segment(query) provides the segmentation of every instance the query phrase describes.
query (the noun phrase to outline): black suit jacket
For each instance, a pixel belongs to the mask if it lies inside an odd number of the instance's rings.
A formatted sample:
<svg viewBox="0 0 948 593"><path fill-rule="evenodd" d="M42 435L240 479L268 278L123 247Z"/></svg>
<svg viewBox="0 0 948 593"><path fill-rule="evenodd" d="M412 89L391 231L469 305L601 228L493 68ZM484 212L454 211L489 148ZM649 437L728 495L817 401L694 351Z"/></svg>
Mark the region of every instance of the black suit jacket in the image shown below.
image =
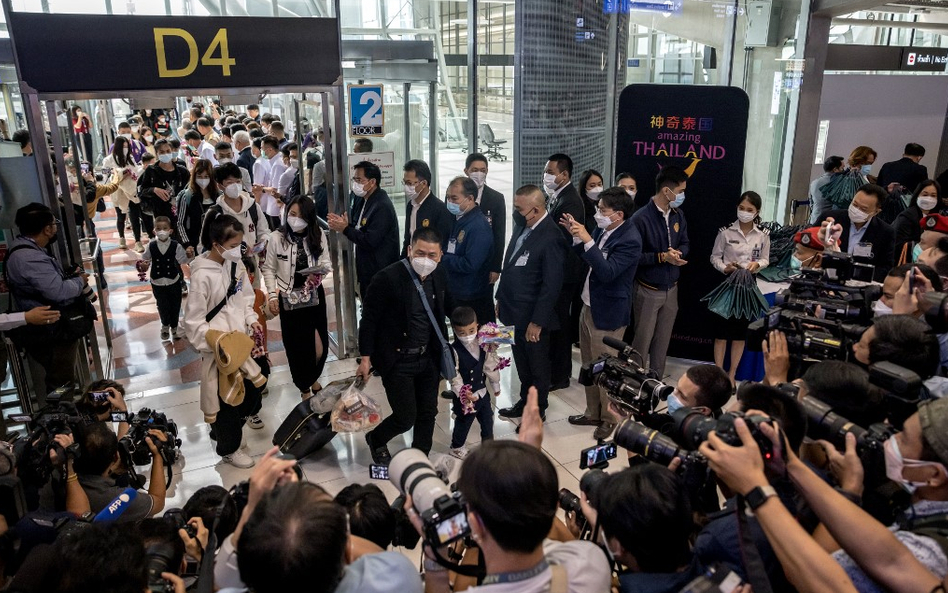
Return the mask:
<svg viewBox="0 0 948 593"><path fill-rule="evenodd" d="M568 246L551 215L547 215L524 240L519 250L516 249L517 240L525 228L516 227L504 257L504 264L497 294L498 315L504 324L513 324L522 332L531 321L546 330L559 330L559 323L554 308L562 288L564 271L564 263ZM525 256L524 265L516 265Z"/></svg>
<svg viewBox="0 0 948 593"><path fill-rule="evenodd" d="M885 279L887 272L894 266L895 232L892 226L882 220L878 216L874 216L869 222L865 233L861 241L872 244L873 259L871 263L875 266L874 279L880 283ZM831 217L842 226L842 233L840 239L840 250L848 251L851 222L847 210L830 210L821 220Z"/></svg>
<svg viewBox="0 0 948 593"><path fill-rule="evenodd" d="M348 226L343 233L349 240L357 246L355 258L358 281L362 286L367 286L375 273L399 259L398 245L398 222L392 201L384 190L378 188L365 200L354 202ZM363 223L361 229L357 229L360 213ZM363 202L365 206L364 212L362 208Z"/></svg>
<svg viewBox="0 0 948 593"><path fill-rule="evenodd" d="M359 330L359 347L361 356L370 356L372 365L382 376L391 371L399 355L398 350L407 343L410 324L411 299L417 295L417 290L405 265L399 260L381 270L373 277L363 301L362 315ZM446 316L451 309L446 277L443 268L439 266L431 276L434 298L429 302L443 336L447 339ZM432 330L428 346L436 367L440 369L440 343Z"/></svg>
<svg viewBox="0 0 948 593"><path fill-rule="evenodd" d="M897 182L906 188L908 193L912 193L922 181L928 180L928 174L927 167L921 165L904 156L901 160L885 163L881 169L877 180L877 184L888 190L888 183Z"/></svg>
<svg viewBox="0 0 948 593"><path fill-rule="evenodd" d="M506 229L506 213L505 200L503 194L485 185L482 191L480 206L481 210L487 217L493 231L493 252L490 272L500 273L503 268L503 257L505 250L504 245Z"/></svg>
<svg viewBox="0 0 948 593"><path fill-rule="evenodd" d="M572 238L568 230L558 224L564 214L570 214L578 222L585 225L585 209L582 199L575 187L571 183L564 187L556 198L550 198L549 202L550 206L549 211L554 224L564 239L567 245L571 244ZM566 257L563 284L574 284L584 281L584 266L581 259L572 250L568 250Z"/></svg>
<svg viewBox="0 0 948 593"><path fill-rule="evenodd" d="M249 171L251 183L253 183L253 166L256 159L254 158L250 146L240 151L240 152L236 162L237 165Z"/></svg>
<svg viewBox="0 0 948 593"><path fill-rule="evenodd" d="M449 213L443 201L431 193L422 203L417 213L417 228L427 227L436 229L442 238L442 248L445 249L453 227L455 217ZM406 213L404 234L401 255L405 255L411 239L410 230L412 207L411 200L406 200Z"/></svg>

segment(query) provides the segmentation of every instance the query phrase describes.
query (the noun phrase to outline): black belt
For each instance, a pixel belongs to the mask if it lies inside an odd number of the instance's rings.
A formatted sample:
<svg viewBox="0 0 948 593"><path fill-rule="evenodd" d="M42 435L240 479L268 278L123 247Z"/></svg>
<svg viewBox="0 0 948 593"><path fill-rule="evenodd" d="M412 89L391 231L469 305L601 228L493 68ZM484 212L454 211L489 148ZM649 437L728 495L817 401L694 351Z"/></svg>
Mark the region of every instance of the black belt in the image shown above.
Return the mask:
<svg viewBox="0 0 948 593"><path fill-rule="evenodd" d="M400 354L409 355L419 355L424 354L427 350L427 346L420 346L422 347L410 348L396 348L396 352Z"/></svg>

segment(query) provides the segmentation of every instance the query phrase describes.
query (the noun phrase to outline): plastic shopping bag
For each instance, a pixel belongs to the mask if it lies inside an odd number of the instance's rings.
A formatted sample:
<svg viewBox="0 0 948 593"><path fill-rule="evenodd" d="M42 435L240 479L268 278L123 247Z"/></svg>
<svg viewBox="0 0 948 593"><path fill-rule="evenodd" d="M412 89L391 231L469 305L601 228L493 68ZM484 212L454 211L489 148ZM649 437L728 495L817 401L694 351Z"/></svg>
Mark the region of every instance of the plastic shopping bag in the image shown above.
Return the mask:
<svg viewBox="0 0 948 593"><path fill-rule="evenodd" d="M319 414L331 412L343 394L355 381L356 377L349 377L347 378L334 381L325 386L311 398L310 402L312 411Z"/></svg>
<svg viewBox="0 0 948 593"><path fill-rule="evenodd" d="M375 400L363 392L358 386L358 382L353 382L343 393L333 408L331 416L332 429L339 433L363 432L371 429L378 425L382 419L380 406Z"/></svg>

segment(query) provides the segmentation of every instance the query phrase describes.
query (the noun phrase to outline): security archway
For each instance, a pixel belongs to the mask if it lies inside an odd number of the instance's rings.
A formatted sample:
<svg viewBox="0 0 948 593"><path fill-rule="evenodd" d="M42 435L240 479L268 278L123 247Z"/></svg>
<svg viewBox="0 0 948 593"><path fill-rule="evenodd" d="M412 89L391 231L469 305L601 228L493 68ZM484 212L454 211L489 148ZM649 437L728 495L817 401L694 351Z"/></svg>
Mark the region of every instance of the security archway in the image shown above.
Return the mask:
<svg viewBox="0 0 948 593"><path fill-rule="evenodd" d="M283 92L323 104L323 128L344 130L343 94L338 20L333 18L288 19L247 17L172 17L75 15L14 12L10 0L2 0L33 145L37 148L36 163L40 181L40 195L5 196L4 208L15 208L39 200L56 210L65 203L63 237L57 255L62 262L84 262L100 275L102 271L95 258L95 241L81 243L76 231L77 224L71 207L61 131L55 125L58 101L122 98L147 102L159 97L199 96L242 97ZM339 359L352 355L356 344L354 269L351 247L334 232L329 239L333 270L336 332L331 335L331 345ZM76 362L82 379L108 377L111 363L111 335L104 294L100 293L100 330L87 336L87 357ZM326 180L330 211L344 213L348 187L346 154L324 142L323 149L327 163ZM266 32L278 30L297 47L277 61L271 59ZM135 70L125 69L119 61L100 58L117 55L132 55L138 59ZM51 123L52 161L38 148L46 145L46 122ZM88 31L110 31L94 44L88 44ZM37 392L30 384L17 387ZM60 189L54 181L54 166Z"/></svg>

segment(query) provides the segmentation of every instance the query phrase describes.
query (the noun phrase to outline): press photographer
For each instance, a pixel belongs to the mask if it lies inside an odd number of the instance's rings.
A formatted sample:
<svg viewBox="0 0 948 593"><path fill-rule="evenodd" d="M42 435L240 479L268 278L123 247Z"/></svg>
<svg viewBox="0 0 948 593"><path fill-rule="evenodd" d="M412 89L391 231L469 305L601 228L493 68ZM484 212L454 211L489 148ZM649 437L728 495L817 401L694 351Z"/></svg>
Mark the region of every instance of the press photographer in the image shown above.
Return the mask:
<svg viewBox="0 0 948 593"><path fill-rule="evenodd" d="M106 422L118 421L117 435L120 440L128 433L130 427L127 416L128 408L124 398L125 394L124 386L114 381L108 380L98 380L88 385L76 405L77 409L87 422L93 421Z"/></svg>

